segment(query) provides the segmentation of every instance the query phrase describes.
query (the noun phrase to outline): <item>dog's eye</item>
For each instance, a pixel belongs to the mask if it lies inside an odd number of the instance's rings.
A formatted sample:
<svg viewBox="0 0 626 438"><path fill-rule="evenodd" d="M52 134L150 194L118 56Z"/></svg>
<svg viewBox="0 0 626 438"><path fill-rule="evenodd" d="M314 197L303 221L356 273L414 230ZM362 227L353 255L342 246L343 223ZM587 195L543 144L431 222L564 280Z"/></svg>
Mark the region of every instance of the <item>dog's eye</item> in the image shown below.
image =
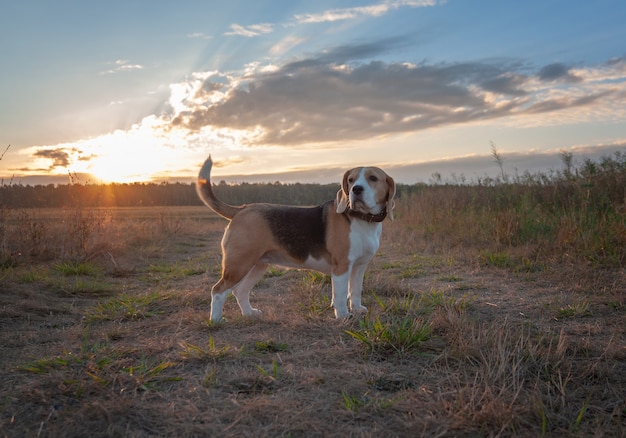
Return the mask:
<svg viewBox="0 0 626 438"><path fill-rule="evenodd" d="M373 175L371 175L370 177L369 175L369 180L372 182L377 182L378 180L377 176Z"/></svg>
<svg viewBox="0 0 626 438"><path fill-rule="evenodd" d="M351 185L354 181L354 178L353 177L349 177L348 180L348 181Z"/></svg>

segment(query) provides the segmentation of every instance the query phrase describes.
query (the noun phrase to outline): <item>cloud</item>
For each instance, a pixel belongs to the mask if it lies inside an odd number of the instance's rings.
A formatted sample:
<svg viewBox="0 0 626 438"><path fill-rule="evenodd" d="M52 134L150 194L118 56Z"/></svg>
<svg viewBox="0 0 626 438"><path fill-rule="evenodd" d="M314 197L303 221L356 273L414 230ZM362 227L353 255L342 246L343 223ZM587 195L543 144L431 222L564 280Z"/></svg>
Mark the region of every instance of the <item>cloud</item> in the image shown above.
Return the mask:
<svg viewBox="0 0 626 438"><path fill-rule="evenodd" d="M334 9L315 14L316 13L299 14L294 16L295 21L300 24L306 24L341 21L356 18L362 16L379 16L385 14L389 9L387 5L383 4L380 4L371 6L348 8Z"/></svg>
<svg viewBox="0 0 626 438"><path fill-rule="evenodd" d="M268 69L258 65L239 75L222 75L219 82L215 82L213 76L189 89L187 99L181 99L171 120L172 126L198 132L207 127L214 129L230 129L248 133L242 140L248 145L296 145L316 143L349 141L415 131L441 126L476 122L512 116L519 117L558 112L563 110L588 109L598 105L617 105L626 91L626 76L622 64L614 63L613 68L603 66L605 72L573 72L566 66L551 64L529 73L530 68L522 63L501 61L428 64L388 63L377 61L355 62L375 57L399 42L393 39L365 44L340 46L311 57ZM603 77L611 77L610 85L603 84Z"/></svg>
<svg viewBox="0 0 626 438"><path fill-rule="evenodd" d="M248 26L242 26L238 24L231 24L230 27L231 31L224 34L225 35L230 36L234 35L248 37L254 37L265 34L271 33L273 30L273 25L268 23L261 23Z"/></svg>
<svg viewBox="0 0 626 438"><path fill-rule="evenodd" d="M39 159L50 160L50 164L48 170L53 170L57 168L68 168L79 161L87 162L97 157L95 154L85 155L83 151L77 148L73 147L68 148L64 147L55 147L57 148L38 149L33 152L32 156Z"/></svg>
<svg viewBox="0 0 626 438"><path fill-rule="evenodd" d="M42 158L51 160L50 170L58 167L68 167L71 162L69 153L65 150L61 149L54 150L38 150L32 155L37 158Z"/></svg>
<svg viewBox="0 0 626 438"><path fill-rule="evenodd" d="M445 0L399 0L395 1L384 1L380 3L371 5L348 8L340 8L327 10L320 13L313 13L297 14L293 16L292 22L281 24L284 26L290 26L308 24L330 23L340 21L350 20L365 17L376 17L384 15L390 11L404 7L416 8L419 7L430 7L439 4L445 3ZM273 32L276 25L269 23L263 23L246 26L243 26L235 23L230 25L231 30L223 35L233 36L255 37ZM203 34L195 33L192 37L198 37Z"/></svg>
<svg viewBox="0 0 626 438"><path fill-rule="evenodd" d="M234 164L239 164L243 163L247 161L244 157L238 156L231 156L226 159L223 159L219 161L214 162L214 167L219 168L229 167L230 166Z"/></svg>
<svg viewBox="0 0 626 438"><path fill-rule="evenodd" d="M416 0L412 1L408 0L406 1L387 1L372 5L349 8L341 8L324 11L320 13L316 13L298 14L294 16L296 23L301 24L309 24L340 21L365 17L375 17L383 15L391 10L403 7L422 7L435 6L438 2L435 0Z"/></svg>
<svg viewBox="0 0 626 438"><path fill-rule="evenodd" d="M572 108L590 106L596 102L615 94L610 91L601 92L587 95L578 98L567 96L541 101L532 105L526 109L526 113L539 113L552 112L565 109Z"/></svg>
<svg viewBox="0 0 626 438"><path fill-rule="evenodd" d="M565 65L561 63L554 63L544 66L538 73L539 80L546 81L578 82L581 81L581 78L570 72L570 68Z"/></svg>
<svg viewBox="0 0 626 438"><path fill-rule="evenodd" d="M474 154L467 156L460 156L442 160L436 160L428 162L386 166L386 170L398 181L411 183L418 182L433 182L440 174L442 181L455 183L466 182L475 182L486 177L494 178L499 176L500 170L499 166L494 160L492 154ZM503 163L503 171L511 180L541 173L549 176L564 169L564 165L562 156L563 152L573 153L574 166L579 166L584 160L589 159L596 162L619 153L623 154L626 150L626 142L618 142L610 144L597 144L582 146L575 146L565 149L555 150L502 153Z"/></svg>
<svg viewBox="0 0 626 438"><path fill-rule="evenodd" d="M523 96L528 94L528 92L522 88L524 84L527 80L524 76L514 72L506 72L494 77L489 77L482 81L481 86L484 90L500 94L515 96Z"/></svg>
<svg viewBox="0 0 626 438"><path fill-rule="evenodd" d="M397 182L409 184L435 182L441 178L440 182L463 183L477 182L479 179L484 181L486 177L495 178L500 175L500 168L489 153L453 157L430 161L399 164L385 164L385 169ZM504 173L511 179L541 173L549 175L564 168L562 153L568 152L573 154L574 165L578 166L587 159L596 162L619 153L626 154L626 141L607 144L597 144L571 147L567 149L510 153L506 152L502 153ZM346 168L338 166L326 166L322 168L314 167L276 173L264 173L260 171L253 174L242 174L221 175L219 179L230 183L253 182L268 182L279 181L285 183L337 183Z"/></svg>
<svg viewBox="0 0 626 438"><path fill-rule="evenodd" d="M128 60L117 60L113 63L115 67L111 69L100 72L101 75L113 74L121 72L140 70L144 69L144 66L137 64L130 64Z"/></svg>
<svg viewBox="0 0 626 438"><path fill-rule="evenodd" d="M187 35L188 38L195 39L201 39L205 40L212 39L212 36L204 34L205 33L199 32L195 32Z"/></svg>
<svg viewBox="0 0 626 438"><path fill-rule="evenodd" d="M316 66L339 65L359 60L368 59L372 59L389 51L407 44L407 39L402 37L393 37L374 42L336 46L325 50L315 56L296 61L292 61L284 65L282 68L283 73L288 74L292 71L295 72L300 69L315 67Z"/></svg>

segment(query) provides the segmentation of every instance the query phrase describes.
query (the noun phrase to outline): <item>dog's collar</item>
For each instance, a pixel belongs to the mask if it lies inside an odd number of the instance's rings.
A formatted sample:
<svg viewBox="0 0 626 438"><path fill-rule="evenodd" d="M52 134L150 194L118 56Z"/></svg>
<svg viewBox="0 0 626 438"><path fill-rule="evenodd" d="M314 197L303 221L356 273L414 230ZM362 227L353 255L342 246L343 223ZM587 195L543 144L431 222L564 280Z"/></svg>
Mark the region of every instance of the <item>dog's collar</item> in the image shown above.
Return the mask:
<svg viewBox="0 0 626 438"><path fill-rule="evenodd" d="M382 222L386 218L387 214L386 209L384 209L379 213L377 214L365 213L348 208L346 211L346 214L352 217L360 219L365 221L369 223L376 222Z"/></svg>

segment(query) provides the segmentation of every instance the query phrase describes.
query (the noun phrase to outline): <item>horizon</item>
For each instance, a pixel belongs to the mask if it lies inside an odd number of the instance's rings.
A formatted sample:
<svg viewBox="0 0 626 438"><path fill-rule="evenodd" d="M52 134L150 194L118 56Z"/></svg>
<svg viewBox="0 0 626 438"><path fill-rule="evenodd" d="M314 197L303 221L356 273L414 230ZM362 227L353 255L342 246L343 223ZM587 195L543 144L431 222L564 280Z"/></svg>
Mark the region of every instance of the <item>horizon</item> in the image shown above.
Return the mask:
<svg viewBox="0 0 626 438"><path fill-rule="evenodd" d="M543 2L537 0L509 5L496 1L425 0L349 1L338 7L331 1L259 2L252 5L239 0L218 8L198 0L183 0L175 4L155 4L146 0L100 4L49 3L43 0L29 0L7 4L0 20L0 49L5 54L0 99L11 104L0 107L0 180L59 181L71 174L88 175L99 182L193 181L204 159L210 154L215 158L215 178L233 181L335 182L347 168L363 165L379 165L403 183L427 182L435 172L444 176L484 177L500 173L490 154L491 143L505 159L508 174L541 172L560 167L560 152L572 153L575 158L605 156L626 146L626 30L621 18L626 15L626 3L616 0L599 3Z"/></svg>
<svg viewBox="0 0 626 438"><path fill-rule="evenodd" d="M518 176L556 173L564 171L563 153L571 154L573 168L579 167L586 159L596 162L619 153L626 155L626 143L617 146L579 149L568 151L563 150L538 153L526 153L504 154L498 153L502 161L502 170L491 155L477 155L445 160L430 161L416 164L393 165L382 168L399 183L409 185L439 183L464 183L471 184L487 178L497 179L503 171L507 177L513 179ZM245 175L212 174L212 184L224 182L228 184L272 184L277 182L283 184L339 184L345 168L333 167L322 170L294 171L269 174L258 173ZM143 183L147 184L174 183L193 184L196 180L196 176L186 176L140 181L110 182L97 180L93 175L69 173L65 175L38 175L21 178L15 177L7 178L0 176L0 186L16 184L21 185L57 185L70 184L74 181L84 184L128 184Z"/></svg>

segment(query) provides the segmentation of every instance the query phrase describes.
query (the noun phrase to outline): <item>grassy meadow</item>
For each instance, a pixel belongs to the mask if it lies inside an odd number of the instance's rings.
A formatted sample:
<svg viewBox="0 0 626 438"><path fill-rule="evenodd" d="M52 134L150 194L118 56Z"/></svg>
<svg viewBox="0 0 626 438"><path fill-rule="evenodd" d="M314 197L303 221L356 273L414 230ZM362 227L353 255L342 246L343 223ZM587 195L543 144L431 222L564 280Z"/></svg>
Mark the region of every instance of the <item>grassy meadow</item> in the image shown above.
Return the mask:
<svg viewBox="0 0 626 438"><path fill-rule="evenodd" d="M220 276L220 239L226 223L205 207L155 207L101 208L73 205L63 209L20 209L0 207L0 437L159 436L325 436L626 436L626 156L618 155L596 163L586 161L574 168L564 155L565 170L551 175L526 175L464 184L436 181L405 193L397 200L394 223L386 220L380 249L366 275L364 297L369 314L343 322L335 321L330 305L330 278L311 272L270 269L253 292L252 303L264 312L260 319L243 319L233 298L225 304L226 323L215 325L209 321L210 287Z"/></svg>

